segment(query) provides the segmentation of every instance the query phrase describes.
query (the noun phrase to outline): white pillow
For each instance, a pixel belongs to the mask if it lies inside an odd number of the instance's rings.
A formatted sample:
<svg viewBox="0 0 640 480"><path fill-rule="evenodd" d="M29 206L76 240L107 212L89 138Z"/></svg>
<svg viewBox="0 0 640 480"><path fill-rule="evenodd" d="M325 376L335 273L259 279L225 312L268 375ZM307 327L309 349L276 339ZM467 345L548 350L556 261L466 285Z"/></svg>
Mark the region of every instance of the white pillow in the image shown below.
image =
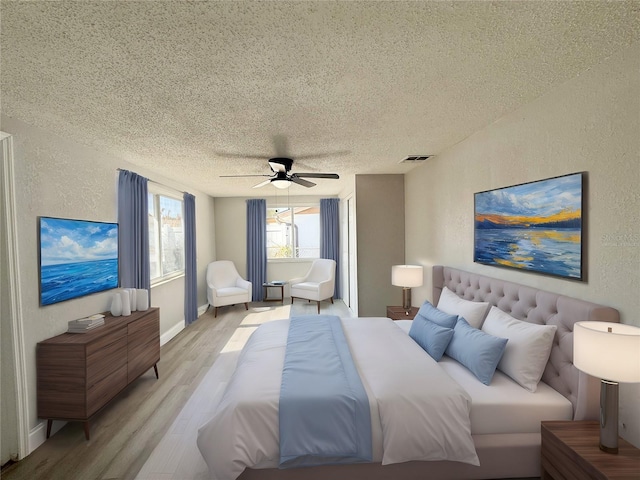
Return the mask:
<svg viewBox="0 0 640 480"><path fill-rule="evenodd" d="M497 308L492 306L482 326L483 331L492 335L508 339L505 351L497 367L500 370L530 392L535 392L543 373L551 351L553 341L557 327L553 325L540 325L518 320Z"/></svg>
<svg viewBox="0 0 640 480"><path fill-rule="evenodd" d="M490 306L489 302L475 302L463 299L459 297L453 292L446 287L444 287L438 302L437 308L449 314L454 314L463 317L472 327L480 329Z"/></svg>

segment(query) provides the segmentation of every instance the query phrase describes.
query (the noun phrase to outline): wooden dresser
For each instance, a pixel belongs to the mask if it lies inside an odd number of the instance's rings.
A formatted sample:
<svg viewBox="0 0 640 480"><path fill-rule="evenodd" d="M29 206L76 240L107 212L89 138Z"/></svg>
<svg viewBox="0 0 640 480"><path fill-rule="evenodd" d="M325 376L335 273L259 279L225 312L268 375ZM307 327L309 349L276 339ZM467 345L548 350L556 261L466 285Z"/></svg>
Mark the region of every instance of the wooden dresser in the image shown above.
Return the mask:
<svg viewBox="0 0 640 480"><path fill-rule="evenodd" d="M159 308L152 308L142 312L134 312L129 316L114 317L105 313L105 325L86 333L65 333L38 343L36 349L37 373L37 403L38 417L47 419L47 438L49 437L53 420L79 421L84 422L85 437L89 439L89 421L92 416L132 382L152 367L158 379L157 363L160 358Z"/></svg>

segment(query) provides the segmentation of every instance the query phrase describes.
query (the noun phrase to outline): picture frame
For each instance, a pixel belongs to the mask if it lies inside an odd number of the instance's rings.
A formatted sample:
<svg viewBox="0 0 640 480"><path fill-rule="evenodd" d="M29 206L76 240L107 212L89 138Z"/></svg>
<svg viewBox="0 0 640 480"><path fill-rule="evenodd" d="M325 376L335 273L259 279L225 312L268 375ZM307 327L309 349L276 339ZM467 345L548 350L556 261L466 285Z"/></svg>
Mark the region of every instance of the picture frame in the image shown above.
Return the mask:
<svg viewBox="0 0 640 480"><path fill-rule="evenodd" d="M116 288L119 286L118 243L118 223L50 217L40 216L38 220L38 240L39 290L40 306L45 306Z"/></svg>
<svg viewBox="0 0 640 480"><path fill-rule="evenodd" d="M584 213L586 171L474 193L474 262L493 266L511 268L575 280L586 281L586 272L584 261Z"/></svg>

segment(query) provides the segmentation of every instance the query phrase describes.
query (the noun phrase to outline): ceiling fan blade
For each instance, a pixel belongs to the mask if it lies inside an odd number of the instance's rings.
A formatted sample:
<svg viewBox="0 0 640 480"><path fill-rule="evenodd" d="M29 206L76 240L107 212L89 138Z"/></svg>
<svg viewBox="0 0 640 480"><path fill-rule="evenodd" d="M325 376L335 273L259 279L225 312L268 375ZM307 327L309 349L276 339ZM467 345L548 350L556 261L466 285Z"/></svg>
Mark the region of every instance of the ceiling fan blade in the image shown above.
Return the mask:
<svg viewBox="0 0 640 480"><path fill-rule="evenodd" d="M270 177L273 175L259 174L248 174L246 175L220 175L219 178L224 178L224 177L228 178L232 178L251 177Z"/></svg>
<svg viewBox="0 0 640 480"><path fill-rule="evenodd" d="M339 179L339 175L334 173L295 173L291 175L297 177L314 178L335 179Z"/></svg>
<svg viewBox="0 0 640 480"><path fill-rule="evenodd" d="M308 188L316 185L315 183L302 179L292 174L289 178L291 182L301 185Z"/></svg>
<svg viewBox="0 0 640 480"><path fill-rule="evenodd" d="M270 183L271 182L271 178L268 179L253 186L252 188L259 188L264 186Z"/></svg>
<svg viewBox="0 0 640 480"><path fill-rule="evenodd" d="M214 153L219 157L236 158L246 159L269 160L273 155L262 155L246 154L230 152L225 152L219 151Z"/></svg>

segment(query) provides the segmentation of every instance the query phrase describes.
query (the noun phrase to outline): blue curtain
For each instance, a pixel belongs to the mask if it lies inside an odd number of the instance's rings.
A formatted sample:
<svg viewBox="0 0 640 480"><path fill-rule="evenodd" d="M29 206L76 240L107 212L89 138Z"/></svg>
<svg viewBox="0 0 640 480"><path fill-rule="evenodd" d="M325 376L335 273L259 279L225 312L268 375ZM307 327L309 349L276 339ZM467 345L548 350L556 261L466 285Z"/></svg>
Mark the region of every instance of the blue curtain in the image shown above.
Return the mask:
<svg viewBox="0 0 640 480"><path fill-rule="evenodd" d="M183 196L185 237L184 236L185 248L185 297L184 312L186 326L197 320L198 315L197 296L197 274L196 251L196 229L195 206L195 196L185 192Z"/></svg>
<svg viewBox="0 0 640 480"><path fill-rule="evenodd" d="M334 298L341 298L340 273L340 247L339 224L339 198L320 199L320 258L332 259L336 261L336 272Z"/></svg>
<svg viewBox="0 0 640 480"><path fill-rule="evenodd" d="M149 230L148 225L148 202L147 179L135 173L122 169L119 174L118 185L118 212L119 234L119 258L120 286L127 288L137 288L150 290Z"/></svg>
<svg viewBox="0 0 640 480"><path fill-rule="evenodd" d="M252 297L254 301L263 301L263 289L262 285L266 280L267 261L266 242L266 200L262 199L249 199L247 203L247 278L252 284Z"/></svg>

